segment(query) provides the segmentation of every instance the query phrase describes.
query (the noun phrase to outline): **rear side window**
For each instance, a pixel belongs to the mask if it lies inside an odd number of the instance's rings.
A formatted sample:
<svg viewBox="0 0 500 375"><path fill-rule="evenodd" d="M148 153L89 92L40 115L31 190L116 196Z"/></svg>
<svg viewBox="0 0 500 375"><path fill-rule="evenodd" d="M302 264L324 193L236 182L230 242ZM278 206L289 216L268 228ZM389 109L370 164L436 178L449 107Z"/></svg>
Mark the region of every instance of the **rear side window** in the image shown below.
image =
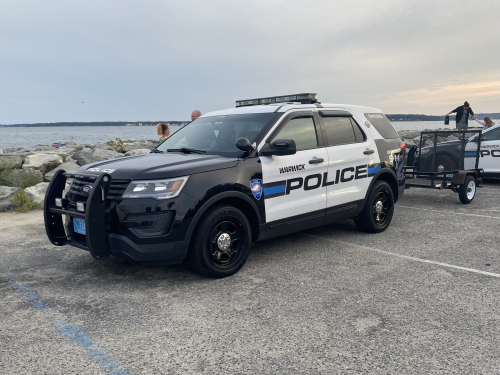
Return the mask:
<svg viewBox="0 0 500 375"><path fill-rule="evenodd" d="M399 138L399 136L383 113L365 113L366 118L375 128L380 134L383 138L388 139L392 139Z"/></svg>
<svg viewBox="0 0 500 375"><path fill-rule="evenodd" d="M356 123L349 117L336 117L322 116L322 120L326 138L325 142L327 146L332 146L362 142L366 139Z"/></svg>
<svg viewBox="0 0 500 375"><path fill-rule="evenodd" d="M312 149L317 148L318 145L314 123L312 117L301 117L292 119L286 124L274 138L273 141L279 139L291 139L295 141L297 151Z"/></svg>

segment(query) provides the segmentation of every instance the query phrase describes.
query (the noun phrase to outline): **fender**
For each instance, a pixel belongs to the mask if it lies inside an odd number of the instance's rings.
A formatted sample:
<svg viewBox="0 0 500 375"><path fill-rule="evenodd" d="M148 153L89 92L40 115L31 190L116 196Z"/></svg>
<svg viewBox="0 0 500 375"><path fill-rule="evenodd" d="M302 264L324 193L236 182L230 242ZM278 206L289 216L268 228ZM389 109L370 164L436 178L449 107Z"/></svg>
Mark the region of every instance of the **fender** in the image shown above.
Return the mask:
<svg viewBox="0 0 500 375"><path fill-rule="evenodd" d="M245 194L240 192L234 191L227 191L218 194L212 197L205 202L200 208L195 215L191 221L190 225L185 238L188 242L192 237L192 235L199 221L207 210L214 204L224 199L229 198L238 198L243 200L251 206L258 220L258 227L260 228L262 224L262 218L258 208L252 200Z"/></svg>
<svg viewBox="0 0 500 375"><path fill-rule="evenodd" d="M373 186L377 180L381 180L380 176L384 175L382 180L387 180L391 186L394 196L394 202L398 201L398 179L396 173L388 166L384 167L374 175L365 195L365 202Z"/></svg>
<svg viewBox="0 0 500 375"><path fill-rule="evenodd" d="M460 185L464 184L466 176L469 175L473 176L477 181L479 173L475 170L461 170L454 176L451 182L453 184Z"/></svg>

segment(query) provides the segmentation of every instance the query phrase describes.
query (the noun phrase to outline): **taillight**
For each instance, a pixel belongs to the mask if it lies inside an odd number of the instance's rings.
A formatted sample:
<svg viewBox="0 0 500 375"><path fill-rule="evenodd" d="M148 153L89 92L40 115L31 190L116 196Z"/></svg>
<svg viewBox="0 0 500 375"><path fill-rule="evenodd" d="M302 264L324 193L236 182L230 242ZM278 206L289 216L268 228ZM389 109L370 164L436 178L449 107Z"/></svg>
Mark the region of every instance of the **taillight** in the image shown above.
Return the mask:
<svg viewBox="0 0 500 375"><path fill-rule="evenodd" d="M404 154L405 157L406 154L406 149L407 151L406 144L405 142L399 142L399 145L402 150L403 150Z"/></svg>

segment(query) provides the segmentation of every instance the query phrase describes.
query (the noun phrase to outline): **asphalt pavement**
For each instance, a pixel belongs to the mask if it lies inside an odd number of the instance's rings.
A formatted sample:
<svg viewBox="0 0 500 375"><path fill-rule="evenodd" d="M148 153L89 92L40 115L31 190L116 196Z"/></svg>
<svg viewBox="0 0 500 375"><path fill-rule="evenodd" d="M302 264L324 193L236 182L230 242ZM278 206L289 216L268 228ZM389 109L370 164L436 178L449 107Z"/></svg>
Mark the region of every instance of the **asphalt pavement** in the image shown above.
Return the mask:
<svg viewBox="0 0 500 375"><path fill-rule="evenodd" d="M500 335L500 181L488 181L470 205L462 205L454 192L410 188L397 204L392 224L384 233L374 235L359 232L351 220L256 244L244 268L232 277L216 280L193 275L182 266L160 267L126 264L118 260L96 261L86 252L75 248L51 246L46 237L41 213L0 213L0 374L372 374L498 374L500 370L498 344Z"/></svg>

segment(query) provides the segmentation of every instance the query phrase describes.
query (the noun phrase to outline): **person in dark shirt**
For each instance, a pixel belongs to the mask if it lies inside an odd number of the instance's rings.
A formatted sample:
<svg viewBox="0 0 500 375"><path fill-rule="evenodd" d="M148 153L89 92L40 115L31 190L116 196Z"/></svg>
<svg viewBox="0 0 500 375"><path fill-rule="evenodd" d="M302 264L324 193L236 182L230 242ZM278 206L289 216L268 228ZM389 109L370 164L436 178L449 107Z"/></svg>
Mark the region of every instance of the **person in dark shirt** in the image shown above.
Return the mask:
<svg viewBox="0 0 500 375"><path fill-rule="evenodd" d="M463 106L460 106L448 113L446 116L448 116L452 113L456 113L456 128L459 130L467 130L468 126L468 119L470 114L475 121L476 117L469 104L466 100Z"/></svg>

